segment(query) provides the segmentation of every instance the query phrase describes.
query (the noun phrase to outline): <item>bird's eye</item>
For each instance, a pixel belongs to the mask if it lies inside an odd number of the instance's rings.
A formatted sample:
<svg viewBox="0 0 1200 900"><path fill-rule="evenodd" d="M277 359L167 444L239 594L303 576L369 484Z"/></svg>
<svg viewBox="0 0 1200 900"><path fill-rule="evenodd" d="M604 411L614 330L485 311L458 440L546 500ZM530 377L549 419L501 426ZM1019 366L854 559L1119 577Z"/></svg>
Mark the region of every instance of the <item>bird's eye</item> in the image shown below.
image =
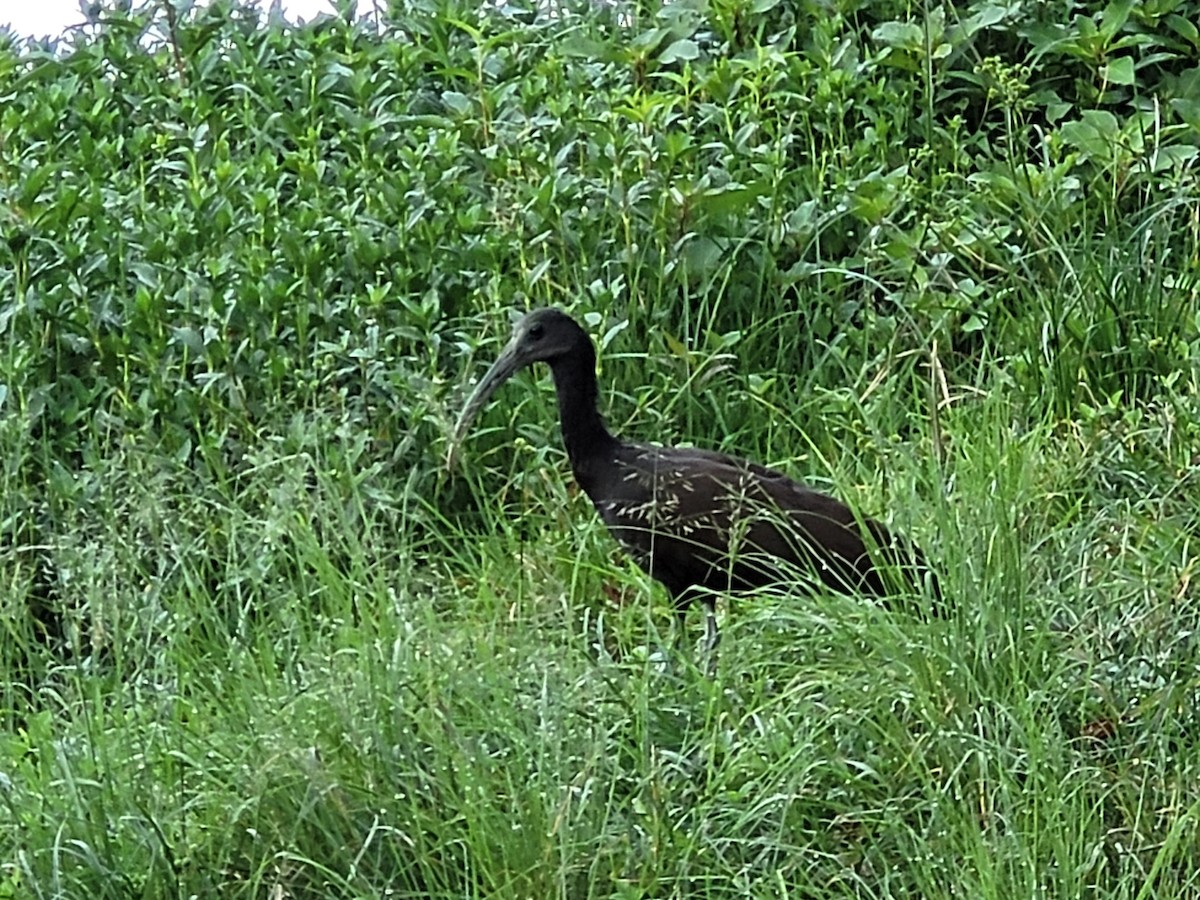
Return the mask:
<svg viewBox="0 0 1200 900"><path fill-rule="evenodd" d="M529 328L528 337L533 340L536 341L540 340L544 335L544 326L538 322Z"/></svg>

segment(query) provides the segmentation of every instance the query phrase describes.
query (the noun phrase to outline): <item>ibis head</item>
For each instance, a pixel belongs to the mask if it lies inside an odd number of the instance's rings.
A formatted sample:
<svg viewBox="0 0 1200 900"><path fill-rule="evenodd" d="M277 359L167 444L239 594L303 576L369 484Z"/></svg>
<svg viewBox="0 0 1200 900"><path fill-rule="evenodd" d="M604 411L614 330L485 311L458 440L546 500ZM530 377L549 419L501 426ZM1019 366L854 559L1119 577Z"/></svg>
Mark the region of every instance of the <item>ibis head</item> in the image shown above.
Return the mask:
<svg viewBox="0 0 1200 900"><path fill-rule="evenodd" d="M544 308L527 313L515 324L512 337L502 352L478 383L465 403L453 433L448 461L452 467L459 446L475 417L500 387L520 370L536 362L546 362L553 367L557 361L570 358L585 346L590 352L591 346L589 337L572 318L558 309Z"/></svg>

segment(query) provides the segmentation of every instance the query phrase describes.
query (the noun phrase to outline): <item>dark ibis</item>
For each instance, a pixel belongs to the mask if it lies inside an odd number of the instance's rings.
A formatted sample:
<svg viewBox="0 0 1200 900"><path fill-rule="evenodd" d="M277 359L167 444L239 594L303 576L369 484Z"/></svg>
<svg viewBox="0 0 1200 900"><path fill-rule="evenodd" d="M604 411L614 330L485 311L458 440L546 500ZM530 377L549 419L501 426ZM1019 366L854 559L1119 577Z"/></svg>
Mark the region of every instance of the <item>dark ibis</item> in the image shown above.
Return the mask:
<svg viewBox="0 0 1200 900"><path fill-rule="evenodd" d="M713 607L716 592L745 592L772 585L800 585L810 592L820 584L843 593L868 595L885 601L888 596L918 593L927 578L936 605L940 599L936 580L919 548L872 519L859 517L845 504L758 463L710 450L666 447L623 441L608 431L599 411L595 351L590 337L576 321L556 308L532 310L516 323L511 340L466 401L452 437L450 463L475 416L501 385L522 368L541 361L552 371L566 452L575 478L617 541L651 577L666 586L682 623L687 608L698 599L707 607L705 642L711 662L719 639Z"/></svg>

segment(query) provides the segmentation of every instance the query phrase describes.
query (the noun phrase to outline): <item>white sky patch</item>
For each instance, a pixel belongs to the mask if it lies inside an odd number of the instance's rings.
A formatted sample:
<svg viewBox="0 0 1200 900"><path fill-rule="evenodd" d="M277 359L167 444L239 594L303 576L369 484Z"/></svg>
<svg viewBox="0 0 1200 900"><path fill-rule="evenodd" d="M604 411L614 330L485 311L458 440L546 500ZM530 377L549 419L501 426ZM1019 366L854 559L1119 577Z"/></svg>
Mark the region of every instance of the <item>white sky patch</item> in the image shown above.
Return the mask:
<svg viewBox="0 0 1200 900"><path fill-rule="evenodd" d="M0 26L9 25L16 34L25 37L61 37L70 26L83 23L85 16L81 13L79 0L0 0ZM292 21L302 20L309 21L319 14L333 12L331 0L282 0L282 7L287 18ZM269 8L271 0L264 0L261 5L264 10ZM198 5L204 5L206 0L198 0ZM105 0L106 5L110 5L113 0Z"/></svg>

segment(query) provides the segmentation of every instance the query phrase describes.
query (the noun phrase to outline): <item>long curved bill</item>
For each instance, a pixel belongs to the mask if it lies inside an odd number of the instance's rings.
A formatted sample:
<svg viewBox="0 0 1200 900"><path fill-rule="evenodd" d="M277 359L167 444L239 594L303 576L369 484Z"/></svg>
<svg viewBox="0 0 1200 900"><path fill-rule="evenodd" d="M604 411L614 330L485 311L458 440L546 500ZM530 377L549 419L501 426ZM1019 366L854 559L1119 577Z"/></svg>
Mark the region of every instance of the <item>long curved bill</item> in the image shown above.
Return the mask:
<svg viewBox="0 0 1200 900"><path fill-rule="evenodd" d="M525 361L518 352L518 342L515 337L508 344L476 386L465 403L453 431L446 461L448 470L454 468L461 443L474 418L495 392L524 365Z"/></svg>

